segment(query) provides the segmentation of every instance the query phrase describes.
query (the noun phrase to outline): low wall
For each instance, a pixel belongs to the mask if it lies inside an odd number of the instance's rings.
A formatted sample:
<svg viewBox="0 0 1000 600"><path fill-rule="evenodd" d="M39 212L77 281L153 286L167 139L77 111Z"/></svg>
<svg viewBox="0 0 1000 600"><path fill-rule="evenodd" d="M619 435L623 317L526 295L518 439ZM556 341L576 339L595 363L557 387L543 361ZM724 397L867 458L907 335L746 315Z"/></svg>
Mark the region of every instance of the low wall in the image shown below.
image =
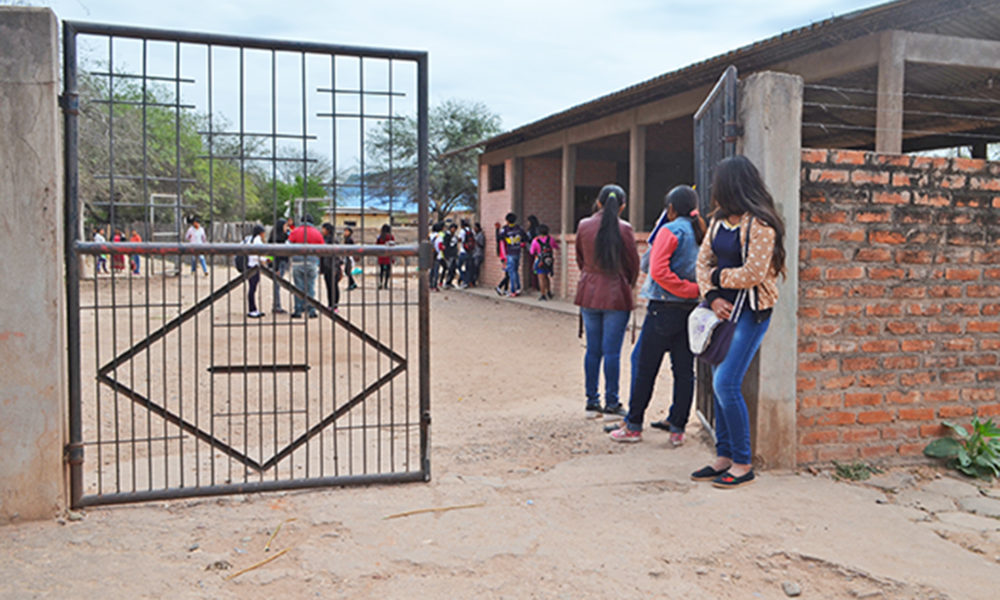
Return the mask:
<svg viewBox="0 0 1000 600"><path fill-rule="evenodd" d="M932 158L850 151L802 150L798 395L798 463L858 459L900 460L918 456L929 441L945 432L940 422L946 418L968 423L972 416L988 417L1000 415L998 351L1000 340L1000 163L958 158Z"/></svg>

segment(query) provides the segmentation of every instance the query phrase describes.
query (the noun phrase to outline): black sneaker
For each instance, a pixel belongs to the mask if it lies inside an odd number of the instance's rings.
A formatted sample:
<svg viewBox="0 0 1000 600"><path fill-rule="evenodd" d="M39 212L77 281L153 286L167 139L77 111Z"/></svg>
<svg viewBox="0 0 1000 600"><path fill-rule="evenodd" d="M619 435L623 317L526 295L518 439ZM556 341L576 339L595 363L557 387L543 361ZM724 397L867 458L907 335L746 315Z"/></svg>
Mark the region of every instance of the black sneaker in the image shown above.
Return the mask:
<svg viewBox="0 0 1000 600"><path fill-rule="evenodd" d="M620 405L613 407L606 407L602 410L605 421L615 421L623 418L627 415L627 411Z"/></svg>
<svg viewBox="0 0 1000 600"><path fill-rule="evenodd" d="M594 405L588 404L586 407L585 415L587 419L595 419L600 417L604 414L600 406L595 404Z"/></svg>

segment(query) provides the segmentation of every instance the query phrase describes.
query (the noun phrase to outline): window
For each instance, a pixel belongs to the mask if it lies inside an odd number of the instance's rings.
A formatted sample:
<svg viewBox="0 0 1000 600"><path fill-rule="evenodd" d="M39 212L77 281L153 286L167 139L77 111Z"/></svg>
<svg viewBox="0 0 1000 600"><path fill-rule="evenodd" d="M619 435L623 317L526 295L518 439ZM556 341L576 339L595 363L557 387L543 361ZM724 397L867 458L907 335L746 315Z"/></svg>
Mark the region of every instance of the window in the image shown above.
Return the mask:
<svg viewBox="0 0 1000 600"><path fill-rule="evenodd" d="M501 164L491 165L488 168L488 192L500 191L505 189L505 163L499 163Z"/></svg>

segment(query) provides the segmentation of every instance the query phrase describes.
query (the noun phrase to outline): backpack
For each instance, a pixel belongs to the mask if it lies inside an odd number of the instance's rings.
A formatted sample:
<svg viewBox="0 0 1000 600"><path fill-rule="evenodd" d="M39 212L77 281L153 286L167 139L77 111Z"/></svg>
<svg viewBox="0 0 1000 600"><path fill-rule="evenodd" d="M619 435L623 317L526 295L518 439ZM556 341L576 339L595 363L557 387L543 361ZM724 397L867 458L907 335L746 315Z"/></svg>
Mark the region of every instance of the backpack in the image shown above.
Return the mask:
<svg viewBox="0 0 1000 600"><path fill-rule="evenodd" d="M470 228L463 229L464 234L463 243L463 249L468 253L474 252L476 246L475 235Z"/></svg>
<svg viewBox="0 0 1000 600"><path fill-rule="evenodd" d="M554 266L554 253L551 241L551 237L546 236L546 242L539 241L540 251L538 260L540 265L545 269L552 270Z"/></svg>
<svg viewBox="0 0 1000 600"><path fill-rule="evenodd" d="M451 232L446 232L442 241L444 258L452 258L458 256L458 245L457 236L450 233Z"/></svg>
<svg viewBox="0 0 1000 600"><path fill-rule="evenodd" d="M234 258L234 266L238 272L242 273L247 270L248 260L248 255L236 255ZM244 239L241 243L245 244L249 243L250 237Z"/></svg>

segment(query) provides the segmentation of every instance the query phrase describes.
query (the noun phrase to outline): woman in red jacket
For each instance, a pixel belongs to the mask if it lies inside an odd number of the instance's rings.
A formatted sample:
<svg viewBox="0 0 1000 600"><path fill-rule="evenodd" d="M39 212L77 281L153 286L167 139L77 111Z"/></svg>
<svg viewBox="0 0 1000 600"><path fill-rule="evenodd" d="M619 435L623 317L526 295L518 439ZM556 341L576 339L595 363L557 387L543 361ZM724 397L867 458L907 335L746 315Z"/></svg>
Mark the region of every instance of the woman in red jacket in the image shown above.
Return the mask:
<svg viewBox="0 0 1000 600"><path fill-rule="evenodd" d="M597 200L598 212L581 220L577 228L576 254L580 275L574 304L580 306L586 332L585 376L586 410L588 417L598 417L603 413L615 420L625 415L619 396L620 353L628 320L634 305L632 289L638 277L640 262L632 226L618 218L627 205L624 189L611 183L602 188ZM602 411L598 389L598 374L603 360L605 381L605 399Z"/></svg>

